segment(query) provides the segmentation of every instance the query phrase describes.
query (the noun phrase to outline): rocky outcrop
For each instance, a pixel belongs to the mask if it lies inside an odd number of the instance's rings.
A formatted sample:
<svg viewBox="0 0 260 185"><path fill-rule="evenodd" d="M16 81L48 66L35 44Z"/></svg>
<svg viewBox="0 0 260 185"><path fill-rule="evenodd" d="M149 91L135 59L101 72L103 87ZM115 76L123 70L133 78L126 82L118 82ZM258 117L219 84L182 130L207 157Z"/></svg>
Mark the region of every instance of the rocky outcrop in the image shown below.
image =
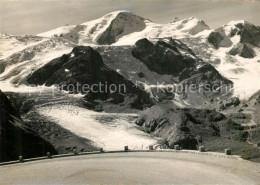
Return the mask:
<svg viewBox="0 0 260 185"><path fill-rule="evenodd" d="M233 97L231 98L226 100L222 102L221 102L220 106L220 110L222 110L226 109L230 107L237 107L241 102L239 98L237 97Z"/></svg>
<svg viewBox="0 0 260 185"><path fill-rule="evenodd" d="M129 34L133 32L137 32L142 30L145 29L146 25L143 18L134 14L130 12L121 12L116 15L116 16L111 22L107 29L98 37L97 42L99 44L107 44L109 45L115 43L120 35L124 35Z"/></svg>
<svg viewBox="0 0 260 185"><path fill-rule="evenodd" d="M1 63L0 64L0 74L4 72L5 68L5 65Z"/></svg>
<svg viewBox="0 0 260 185"><path fill-rule="evenodd" d="M215 138L225 137L229 135L230 125L227 119L224 115L213 110L199 109L188 109L172 108L172 106L162 105L155 105L149 109L145 110L137 120L136 124L143 127L146 132L155 134L157 136L163 139L168 143L168 147L173 148L176 144L180 145L183 149L196 149L197 145L201 144L205 140L209 140Z"/></svg>
<svg viewBox="0 0 260 185"><path fill-rule="evenodd" d="M208 37L208 42L212 44L216 49L219 49L221 47L228 47L232 46L233 43L232 42L229 37L230 36L227 36L223 28L221 27L219 28L218 28L211 32Z"/></svg>
<svg viewBox="0 0 260 185"><path fill-rule="evenodd" d="M112 102L124 103L124 101L130 97L131 101L126 103L133 108L137 108L142 109L142 107L150 103L148 94L137 87L130 81L126 80L123 76L107 67L103 62L102 58L99 53L90 47L78 46L73 49L71 53L62 56L51 61L47 64L33 73L27 80L30 84L42 85L44 84L47 86L58 85L61 89L75 93L82 93L86 94L86 99L89 101L93 101L97 99L102 100L112 99ZM118 96L123 97L118 99ZM120 102L118 100L123 100Z"/></svg>
<svg viewBox="0 0 260 185"><path fill-rule="evenodd" d="M191 99L195 96L204 96L206 93L211 96L213 94L220 94L228 93L231 88L233 83L229 80L224 77L211 65L203 61L199 58L185 45L181 42L170 38L171 39L160 39L155 42L150 41L146 39L142 39L136 42L136 44L132 51L133 56L138 59L146 65L150 70L155 72L161 75L171 75L174 77L175 83L179 85L179 88L183 90L186 95L192 91ZM192 86L192 90L189 88ZM228 87L224 88L221 87Z"/></svg>
<svg viewBox="0 0 260 185"><path fill-rule="evenodd" d="M258 26L256 26L248 22L244 21L241 22L236 24L235 25L231 31L230 34L231 38L232 37L236 35L239 35L240 37L240 42L243 43L248 43L254 45L252 46L260 47L260 27Z"/></svg>
<svg viewBox="0 0 260 185"><path fill-rule="evenodd" d="M238 43L237 45L232 48L229 52L230 55L238 55L244 58L253 58L255 57L255 53L253 49L247 44Z"/></svg>
<svg viewBox="0 0 260 185"><path fill-rule="evenodd" d="M150 70L155 72L159 74L167 74L171 75L176 76L182 71L186 68L194 68L196 64L199 60L188 47L179 41L172 39L159 40L154 43L146 39L142 39L137 41L132 51L132 55L136 58L145 63ZM181 53L182 50L185 54Z"/></svg>
<svg viewBox="0 0 260 185"><path fill-rule="evenodd" d="M241 57L241 50L245 47L246 47L244 52L246 52L244 58L251 58L254 56L250 53L248 57L247 55L248 55L246 50L252 49L246 44L254 45L252 46L260 47L260 27L254 25L245 21L233 21L228 24L220 27L211 32L208 37L208 42L212 44L217 50L221 47L228 47L232 46L232 43L231 38L235 36L238 36L239 40L235 39L233 40L234 44L238 44L231 50L235 50L230 53L232 55L240 54ZM252 53L252 50L249 52ZM240 52L236 51L239 50Z"/></svg>
<svg viewBox="0 0 260 185"><path fill-rule="evenodd" d="M14 108L9 101L7 97L4 93L0 91L0 116L1 114L0 121L0 162L6 161L17 160L21 154L24 158L30 158L34 157L45 156L47 152L51 152L51 154L57 154L57 153L53 146L38 136L30 129L24 125L22 121L18 112Z"/></svg>
<svg viewBox="0 0 260 185"><path fill-rule="evenodd" d="M208 92L215 90L223 85L232 85L232 81L229 80L221 75L212 65L208 64L204 64L198 68L194 69L190 68L185 70L180 73L180 81L184 84L192 85L197 85L197 87L201 87L208 88Z"/></svg>
<svg viewBox="0 0 260 185"><path fill-rule="evenodd" d="M212 31L214 32L211 32L208 38L208 42L210 43L217 49L220 47L221 43L224 38L219 32Z"/></svg>

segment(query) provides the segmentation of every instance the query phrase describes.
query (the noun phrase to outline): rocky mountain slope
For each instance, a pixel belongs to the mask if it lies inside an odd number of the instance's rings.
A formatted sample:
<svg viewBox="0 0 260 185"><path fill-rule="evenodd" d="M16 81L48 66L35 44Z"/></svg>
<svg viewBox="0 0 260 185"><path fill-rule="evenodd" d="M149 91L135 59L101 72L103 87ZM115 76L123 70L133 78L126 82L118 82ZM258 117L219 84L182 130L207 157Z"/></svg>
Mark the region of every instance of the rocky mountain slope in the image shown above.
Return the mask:
<svg viewBox="0 0 260 185"><path fill-rule="evenodd" d="M111 99L110 101L117 104L121 103L132 108L142 109L142 108L151 104L149 99L149 95L145 92L136 87L132 82L127 80L122 76L116 72L110 69L103 63L102 58L99 53L90 47L80 46L74 48L71 53L62 56L62 57L55 59L51 61L47 64L30 75L27 80L29 84L41 85L45 84L47 86L55 85L59 85L62 90L70 91L74 93L81 93L86 94L86 100L91 103L95 100L103 100ZM88 89L83 87L83 85L88 85ZM77 90L77 85L81 85ZM111 85L113 88L112 90Z"/></svg>
<svg viewBox="0 0 260 185"><path fill-rule="evenodd" d="M1 91L0 92L0 149L0 162L15 160L17 160L20 155L26 158L30 158L42 156L45 156L47 152L51 152L51 154L57 154L57 153L53 146L40 137L28 127L24 124L22 120L18 111L14 109L6 95Z"/></svg>
<svg viewBox="0 0 260 185"><path fill-rule="evenodd" d="M259 90L260 86L259 77L260 72L259 65L259 52L260 54L259 42L260 32L259 34L260 27L252 24L245 21L233 21L214 30L207 30L200 33L193 37L186 38L182 41L187 44L194 52L197 56L210 63L215 66L218 71L224 76L230 79L234 82L234 94L239 97L243 99L247 99ZM250 81L252 83L247 83Z"/></svg>
<svg viewBox="0 0 260 185"><path fill-rule="evenodd" d="M145 129L146 132L153 133L159 136L164 138L169 147L174 148L174 145L180 145L180 147L188 149L196 149L198 144L201 144L210 138L219 137L225 138L226 137L230 137L230 127L232 126L228 121L224 115L213 110L197 109L186 109L174 108L167 104L163 104L154 106L149 109L145 110L141 115L136 122Z"/></svg>
<svg viewBox="0 0 260 185"><path fill-rule="evenodd" d="M184 149L197 149L197 147L201 145L206 147L210 151L222 151L227 148L232 149L232 153L242 156L244 158L259 162L260 151L257 144L253 143L259 143L259 126L252 130L248 130L240 124L247 121L248 115L241 113L237 114L225 115L214 110L186 108L177 108L167 104L159 104L161 105L156 105L142 112L136 121L136 124L142 127L145 130L143 131L164 139L160 143L161 147L174 148L174 145L178 145Z"/></svg>

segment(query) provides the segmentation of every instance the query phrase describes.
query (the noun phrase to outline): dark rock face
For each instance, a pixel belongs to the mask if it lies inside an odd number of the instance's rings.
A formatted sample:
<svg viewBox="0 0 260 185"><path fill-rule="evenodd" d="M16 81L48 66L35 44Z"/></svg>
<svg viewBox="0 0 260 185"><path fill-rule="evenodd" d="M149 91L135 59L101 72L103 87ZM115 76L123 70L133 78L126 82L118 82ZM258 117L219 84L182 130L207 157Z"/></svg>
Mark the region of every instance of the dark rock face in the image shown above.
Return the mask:
<svg viewBox="0 0 260 185"><path fill-rule="evenodd" d="M5 68L4 64L0 63L0 74L4 72Z"/></svg>
<svg viewBox="0 0 260 185"><path fill-rule="evenodd" d="M224 39L220 33L218 32L211 32L208 38L208 42L212 44L217 50L220 46L221 41Z"/></svg>
<svg viewBox="0 0 260 185"><path fill-rule="evenodd" d="M163 138L169 143L169 147L172 148L177 144L186 149L196 149L196 146L204 139L208 139L214 137L221 137L228 129L227 119L224 115L213 110L195 109L185 109L173 108L162 105L156 105L145 111L143 113L138 119L135 123L144 128L146 132L153 133L157 136Z"/></svg>
<svg viewBox="0 0 260 185"><path fill-rule="evenodd" d="M251 104L255 104L255 105L260 103L260 90L258 91L251 96L249 100L249 102L253 103Z"/></svg>
<svg viewBox="0 0 260 185"><path fill-rule="evenodd" d="M228 85L233 83L229 80L222 76L212 65L208 64L205 64L200 67L200 68L192 70L185 70L181 73L180 74L180 79L183 83L194 84L206 84L210 86L208 87L212 87L215 84L224 84Z"/></svg>
<svg viewBox="0 0 260 185"><path fill-rule="evenodd" d="M240 99L236 97L232 97L234 98L229 99L227 103L226 101L225 107L235 106L233 107L235 107L239 105L240 103Z"/></svg>
<svg viewBox="0 0 260 185"><path fill-rule="evenodd" d="M150 88L150 92L155 98L155 99L159 102L166 100L173 100L175 96L175 95L172 91L172 90L165 88L166 89L162 88L159 89L155 88Z"/></svg>
<svg viewBox="0 0 260 185"><path fill-rule="evenodd" d="M120 12L114 19L109 26L102 34L98 39L97 42L99 44L108 44L108 45L112 44L116 42L117 37L125 32L128 34L132 32L136 31L140 31L144 29L146 26L143 18L133 14L134 13L128 12ZM126 28L135 28L134 31L132 30L126 30Z"/></svg>
<svg viewBox="0 0 260 185"><path fill-rule="evenodd" d="M229 54L234 55L238 55L245 58L253 58L255 57L255 53L253 49L249 46L246 44L238 43L237 45L232 48L229 52Z"/></svg>
<svg viewBox="0 0 260 185"><path fill-rule="evenodd" d="M94 50L90 47L85 47L75 47L70 54L66 54L59 58L54 59L43 67L39 69L29 77L27 81L32 84L42 85L46 83L46 86L50 86L54 84L62 85L66 86L66 84L71 84L76 85L77 82L87 83L95 82L99 80L96 78L103 78L101 67L106 67L103 65L101 56ZM66 70L70 70L67 73Z"/></svg>
<svg viewBox="0 0 260 185"><path fill-rule="evenodd" d="M46 86L57 85L64 90L75 92L81 92L87 94L87 100L92 101L96 99L105 100L115 97L115 94L119 96L129 96L133 97L134 102L130 103L133 108L138 108L142 109L143 104L149 104L149 95L135 86L133 83L127 80L122 76L118 73L105 66L99 53L90 47L80 46L74 48L72 52L64 55L51 61L47 64L33 73L28 79L28 83L32 84L41 85L45 84ZM80 88L74 88L78 86Z"/></svg>
<svg viewBox="0 0 260 185"><path fill-rule="evenodd" d="M197 61L193 58L189 56L191 55L195 56L191 50L185 45L179 41L177 43L175 40L171 39L168 40L168 43L162 40L157 41L155 44L146 39L142 39L138 41L137 41L132 51L132 55L136 58L145 63L150 70L155 72L159 74L166 74L176 76L182 71L186 68L188 68L195 67L196 63L200 60ZM183 51L184 49L187 54L188 55L181 54L182 49Z"/></svg>
<svg viewBox="0 0 260 185"><path fill-rule="evenodd" d="M144 73L140 72L138 73L138 77L143 78L145 77Z"/></svg>
<svg viewBox="0 0 260 185"><path fill-rule="evenodd" d="M21 114L29 112L34 105L35 101L33 100L26 100L28 101L24 101L20 109Z"/></svg>
<svg viewBox="0 0 260 185"><path fill-rule="evenodd" d="M212 44L217 50L221 47L228 47L232 46L232 41L229 39L236 35L240 35L240 40L238 45L233 48L231 53L229 54L234 55L238 54L241 56L245 58L252 58L254 57L253 50L247 45L245 44L250 44L257 47L260 47L260 27L254 25L245 21L246 22L237 23L231 30L229 35L226 35L225 28L225 26L221 27L220 27L209 34L208 38L208 42ZM242 52L242 51L244 47L244 51Z"/></svg>
<svg viewBox="0 0 260 185"><path fill-rule="evenodd" d="M236 106L240 105L241 102L239 98L237 97L232 97L230 98L220 102L219 110L220 108L220 110L224 110L228 108L234 107L238 107Z"/></svg>
<svg viewBox="0 0 260 185"><path fill-rule="evenodd" d="M260 47L260 27L247 22L243 23L240 23L235 25L236 28L231 31L230 36L232 37L236 35L240 35L241 36L240 41L242 43L248 43L253 45L257 47Z"/></svg>
<svg viewBox="0 0 260 185"><path fill-rule="evenodd" d="M243 123L247 123L250 122L251 118L252 120L252 116L250 114L238 112L236 113L232 113L228 115L227 116L234 121L241 124Z"/></svg>
<svg viewBox="0 0 260 185"><path fill-rule="evenodd" d="M8 99L6 95L0 91L0 149L0 162L13 160L17 160L19 155L21 155L25 158L29 158L42 156L46 155L47 152L51 152L51 154L57 154L56 150L47 142L38 136L36 134L23 124L18 112L13 108Z"/></svg>
<svg viewBox="0 0 260 185"><path fill-rule="evenodd" d="M145 63L149 69L158 73L159 74L167 74L175 76L179 78L179 83L185 80L192 84L209 83L211 84L223 82L223 84L229 84L233 82L223 77L212 65L205 63L200 59L186 46L178 41L172 39L168 40L168 43L164 41L158 41L154 44L146 39L142 39L136 42L136 47L132 51L133 56L138 59ZM201 67L197 67L200 63ZM182 51L182 53L179 52Z"/></svg>
<svg viewBox="0 0 260 185"><path fill-rule="evenodd" d="M180 42L180 41L169 38L161 39L154 43L146 39L142 39L136 42L135 46L132 51L132 55L139 60L145 64L150 70L162 75L172 75L174 80L177 85L178 83L178 89L173 88L173 92L176 92L180 94L185 98L186 98L193 104L201 104L201 102L205 101L205 97L213 97L222 94L230 93L230 91L232 88L232 82L224 77L211 65L203 61L199 58L185 45ZM158 99L165 99L164 97L160 98Z"/></svg>

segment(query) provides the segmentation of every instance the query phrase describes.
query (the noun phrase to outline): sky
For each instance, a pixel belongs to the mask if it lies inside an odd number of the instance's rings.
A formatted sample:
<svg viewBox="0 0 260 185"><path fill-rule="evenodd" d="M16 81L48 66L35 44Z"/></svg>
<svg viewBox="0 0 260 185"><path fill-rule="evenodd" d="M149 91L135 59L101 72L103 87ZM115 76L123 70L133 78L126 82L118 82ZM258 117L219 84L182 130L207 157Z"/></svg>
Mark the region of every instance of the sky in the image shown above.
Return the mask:
<svg viewBox="0 0 260 185"><path fill-rule="evenodd" d="M98 18L110 12L118 10L128 10L145 18L148 18L154 22L159 23L167 23L172 21L176 17L182 19L194 16L203 20L212 28L216 28L233 20L245 20L254 24L260 26L260 0L0 0L0 32L15 35L22 35L37 34L68 24L78 24Z"/></svg>

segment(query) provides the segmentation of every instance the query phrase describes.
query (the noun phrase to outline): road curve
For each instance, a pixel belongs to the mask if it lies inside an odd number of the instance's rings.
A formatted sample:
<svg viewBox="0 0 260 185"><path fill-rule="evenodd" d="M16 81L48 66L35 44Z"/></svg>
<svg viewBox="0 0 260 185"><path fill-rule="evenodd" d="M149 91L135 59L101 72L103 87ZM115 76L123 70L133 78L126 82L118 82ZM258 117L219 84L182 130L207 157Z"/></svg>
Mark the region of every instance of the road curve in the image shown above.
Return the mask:
<svg viewBox="0 0 260 185"><path fill-rule="evenodd" d="M33 185L37 184L42 185L48 184L55 185L61 184L65 185L90 184L125 184L172 184L176 185L189 184L213 184L256 185L260 185L260 164L241 160L216 157L212 156L198 155L186 153L160 152L124 152L120 153L111 153L97 154L64 158L50 159L19 164L4 166L0 166L0 183L6 185L12 184Z"/></svg>

